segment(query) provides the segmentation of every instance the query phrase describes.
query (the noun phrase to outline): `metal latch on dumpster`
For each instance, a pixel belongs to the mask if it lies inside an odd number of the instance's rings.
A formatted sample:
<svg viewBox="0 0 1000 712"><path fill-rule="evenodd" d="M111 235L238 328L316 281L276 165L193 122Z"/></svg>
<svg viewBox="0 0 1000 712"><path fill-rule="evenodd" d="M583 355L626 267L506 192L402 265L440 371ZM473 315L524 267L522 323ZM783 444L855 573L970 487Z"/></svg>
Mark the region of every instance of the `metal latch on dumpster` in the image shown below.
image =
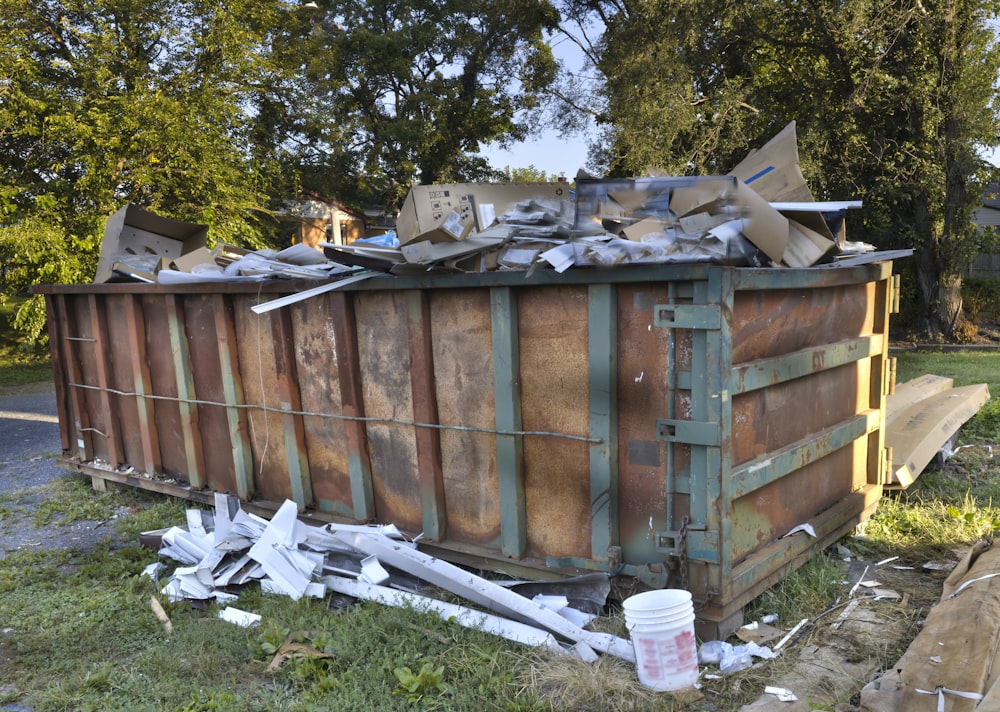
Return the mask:
<svg viewBox="0 0 1000 712"><path fill-rule="evenodd" d="M654 323L656 327L669 328L717 330L721 328L722 321L721 310L718 305L698 305L656 304L654 311Z"/></svg>
<svg viewBox="0 0 1000 712"><path fill-rule="evenodd" d="M720 423L712 422L683 420L673 419L657 419L657 439L665 441L694 445L711 446L717 447L720 443Z"/></svg>

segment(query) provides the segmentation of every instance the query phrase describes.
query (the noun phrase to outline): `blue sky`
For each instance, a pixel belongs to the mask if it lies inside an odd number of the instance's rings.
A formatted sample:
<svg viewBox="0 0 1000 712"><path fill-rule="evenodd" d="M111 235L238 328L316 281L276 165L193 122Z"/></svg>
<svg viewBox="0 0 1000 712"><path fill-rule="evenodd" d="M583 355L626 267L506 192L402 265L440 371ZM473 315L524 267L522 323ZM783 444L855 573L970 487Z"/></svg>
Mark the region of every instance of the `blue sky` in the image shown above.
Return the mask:
<svg viewBox="0 0 1000 712"><path fill-rule="evenodd" d="M548 176L555 177L562 175L572 179L579 169L585 167L587 160L587 138L560 139L555 133L549 133L540 139L518 144L506 151L495 149L481 152L490 160L491 165L502 170L508 166L513 169L534 166L535 169L545 171Z"/></svg>

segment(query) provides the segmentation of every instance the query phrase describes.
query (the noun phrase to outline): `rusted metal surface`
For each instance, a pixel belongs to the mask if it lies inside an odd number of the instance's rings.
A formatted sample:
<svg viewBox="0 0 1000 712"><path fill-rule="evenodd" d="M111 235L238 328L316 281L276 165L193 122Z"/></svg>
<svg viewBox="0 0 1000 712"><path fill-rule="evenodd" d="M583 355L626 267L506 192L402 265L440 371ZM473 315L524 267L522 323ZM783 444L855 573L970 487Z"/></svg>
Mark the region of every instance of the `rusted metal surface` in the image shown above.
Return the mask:
<svg viewBox="0 0 1000 712"><path fill-rule="evenodd" d="M305 515L341 520L391 522L456 560L539 572L620 571L652 585L688 587L703 620L722 621L802 561L812 549L827 545L872 513L884 481L883 405L890 382L886 335L892 299L891 263L842 270L744 270L701 265L520 274L453 275L369 280L258 316L249 306L315 285L89 285L41 287L47 303L65 465L91 474L201 500L211 491L231 492L263 510L292 498ZM812 523L818 538L782 536L793 526Z"/></svg>

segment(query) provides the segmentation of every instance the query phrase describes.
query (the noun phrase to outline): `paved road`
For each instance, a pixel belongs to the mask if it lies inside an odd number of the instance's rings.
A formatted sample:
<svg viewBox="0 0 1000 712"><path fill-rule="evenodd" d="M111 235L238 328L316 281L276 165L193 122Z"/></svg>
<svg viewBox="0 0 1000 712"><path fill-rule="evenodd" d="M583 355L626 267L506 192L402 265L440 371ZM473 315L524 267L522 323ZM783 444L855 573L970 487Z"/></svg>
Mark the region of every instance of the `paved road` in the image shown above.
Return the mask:
<svg viewBox="0 0 1000 712"><path fill-rule="evenodd" d="M47 483L54 477L65 474L65 470L57 466L52 459L61 454L61 449L54 389L51 382L18 389L16 393L0 393L0 494L20 491Z"/></svg>
<svg viewBox="0 0 1000 712"><path fill-rule="evenodd" d="M58 478L71 476L69 471L58 466L53 459L61 454L61 446L54 389L50 383L0 393L0 506L6 505L6 512L0 509L0 560L16 550L66 548L89 550L98 542L114 535L113 527L104 527L105 522L85 521L50 521L40 527L36 526L31 513L37 504L59 491L44 486Z"/></svg>

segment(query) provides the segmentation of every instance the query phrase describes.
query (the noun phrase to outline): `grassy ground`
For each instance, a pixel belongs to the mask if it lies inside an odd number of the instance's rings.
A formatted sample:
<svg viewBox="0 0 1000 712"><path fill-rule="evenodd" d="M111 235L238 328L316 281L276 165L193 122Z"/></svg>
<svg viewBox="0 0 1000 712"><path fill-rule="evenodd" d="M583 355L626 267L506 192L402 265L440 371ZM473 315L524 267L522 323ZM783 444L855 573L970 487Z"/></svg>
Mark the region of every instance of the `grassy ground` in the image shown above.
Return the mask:
<svg viewBox="0 0 1000 712"><path fill-rule="evenodd" d="M634 668L608 656L593 664L547 656L422 614L363 603L340 609L324 600L292 600L247 589L236 605L263 614L261 627L246 629L218 621L215 610L164 601L142 570L156 559L155 552L138 546L138 532L183 523L184 502L135 490L95 493L86 478L69 474L41 492L19 492L0 500L0 532L29 507L34 525L63 527L75 521L103 522L109 538L95 547L26 549L0 561L0 708L43 710L501 710L707 710L737 710L793 666L795 655L716 681L705 680L699 701L652 693L637 684ZM993 400L963 429L960 443L971 444L942 467L925 473L908 491L887 495L865 530L840 542L856 556L873 560L894 555L914 567L933 559L955 560L958 551L1000 523L1000 456L994 461L991 450L1000 447L1000 411ZM839 551L820 552L747 608L747 618L774 612L784 621L813 620L810 640L822 641L819 622L831 620L850 573ZM882 614L901 618L901 637L858 648L874 670L892 666L918 628L917 622L939 595L941 576L902 577L887 582L907 592L907 604L886 604ZM1000 353L900 353L899 381L929 373L954 377L957 385L985 382L1000 395ZM47 363L34 359L25 369L0 367L0 384L49 377ZM286 643L298 643L300 655L270 668L276 652ZM844 704L854 701L865 679L856 679L834 697ZM601 619L601 629L626 636L620 613ZM0 361L16 361L16 344L0 339ZM155 597L164 607L172 629L156 617L151 602Z"/></svg>

